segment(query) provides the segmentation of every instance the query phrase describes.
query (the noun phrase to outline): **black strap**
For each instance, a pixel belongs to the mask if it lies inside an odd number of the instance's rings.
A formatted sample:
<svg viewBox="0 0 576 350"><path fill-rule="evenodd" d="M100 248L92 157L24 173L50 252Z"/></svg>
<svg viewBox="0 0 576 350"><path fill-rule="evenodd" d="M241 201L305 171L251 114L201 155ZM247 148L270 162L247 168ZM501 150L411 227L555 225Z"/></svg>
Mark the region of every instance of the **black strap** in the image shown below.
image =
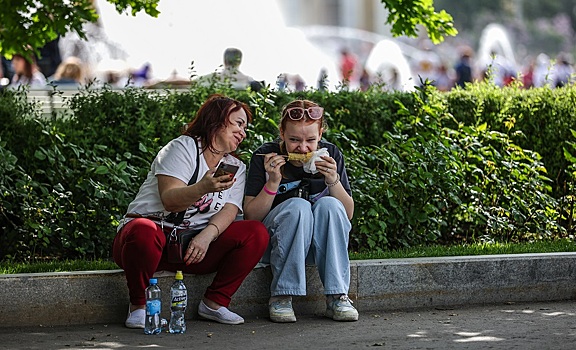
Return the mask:
<svg viewBox="0 0 576 350"><path fill-rule="evenodd" d="M171 212L165 219L166 223L167 222L173 223L174 227L179 226L182 222L183 221L186 210L177 213ZM188 183L188 185L192 185L192 184L196 183L198 177L199 167L199 153L200 153L198 144L196 138L192 137L197 148L196 167L192 177Z"/></svg>

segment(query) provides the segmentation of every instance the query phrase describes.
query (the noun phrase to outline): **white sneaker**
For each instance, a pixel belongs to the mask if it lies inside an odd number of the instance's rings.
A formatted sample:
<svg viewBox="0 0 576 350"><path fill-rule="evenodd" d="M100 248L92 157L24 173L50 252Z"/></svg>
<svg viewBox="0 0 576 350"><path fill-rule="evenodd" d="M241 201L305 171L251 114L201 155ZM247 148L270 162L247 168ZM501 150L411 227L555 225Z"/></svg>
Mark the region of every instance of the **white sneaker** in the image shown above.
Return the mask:
<svg viewBox="0 0 576 350"><path fill-rule="evenodd" d="M129 305L128 315L125 324L126 327L135 329L139 328L141 329L145 328L145 321L146 313L145 309L137 309L131 312L130 311L130 307Z"/></svg>
<svg viewBox="0 0 576 350"><path fill-rule="evenodd" d="M337 296L327 296L327 303L326 316L334 320L339 321L357 321L359 316L358 311L352 306L352 302L346 294L344 294Z"/></svg>
<svg viewBox="0 0 576 350"><path fill-rule="evenodd" d="M296 317L292 305L292 300L291 296L286 296L284 297L274 297L270 299L269 306L269 315L272 322L283 323L289 323L296 322Z"/></svg>
<svg viewBox="0 0 576 350"><path fill-rule="evenodd" d="M217 310L212 309L207 306L202 300L199 305L198 309L198 313L201 317L221 323L226 324L235 325L244 323L244 319L240 316L232 312L225 307L221 307Z"/></svg>

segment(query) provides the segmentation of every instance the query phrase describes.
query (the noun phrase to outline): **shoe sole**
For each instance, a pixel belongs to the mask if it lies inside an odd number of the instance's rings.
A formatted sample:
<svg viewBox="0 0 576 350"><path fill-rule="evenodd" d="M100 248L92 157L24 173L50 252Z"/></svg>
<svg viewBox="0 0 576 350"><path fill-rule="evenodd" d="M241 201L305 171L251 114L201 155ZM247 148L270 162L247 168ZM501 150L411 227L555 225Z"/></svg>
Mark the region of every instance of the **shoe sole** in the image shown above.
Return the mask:
<svg viewBox="0 0 576 350"><path fill-rule="evenodd" d="M325 316L332 319L336 321L344 321L348 322L357 321L358 319L358 314L353 314L345 315L347 314L341 315L340 316L333 314L335 313L331 310L327 310L325 314Z"/></svg>
<svg viewBox="0 0 576 350"><path fill-rule="evenodd" d="M219 318L216 316L211 315L200 312L198 312L199 316L203 317L203 318L218 322L219 323L231 325L236 325L245 323L244 322L244 320L234 321L223 320Z"/></svg>
<svg viewBox="0 0 576 350"><path fill-rule="evenodd" d="M125 323L125 325L127 328L134 329L144 329L145 327L144 325L140 324L131 324Z"/></svg>
<svg viewBox="0 0 576 350"><path fill-rule="evenodd" d="M270 315L270 319L272 322L279 323L292 323L296 322L296 318L295 315L281 316L274 316Z"/></svg>

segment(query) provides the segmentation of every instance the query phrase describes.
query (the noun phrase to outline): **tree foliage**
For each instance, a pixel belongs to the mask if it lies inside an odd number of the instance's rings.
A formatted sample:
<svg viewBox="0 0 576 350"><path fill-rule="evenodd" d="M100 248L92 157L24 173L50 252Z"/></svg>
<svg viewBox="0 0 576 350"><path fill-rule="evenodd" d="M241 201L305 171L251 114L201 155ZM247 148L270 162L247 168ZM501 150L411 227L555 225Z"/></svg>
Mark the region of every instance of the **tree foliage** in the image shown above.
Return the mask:
<svg viewBox="0 0 576 350"><path fill-rule="evenodd" d="M85 23L97 21L98 15L94 5L94 0L57 1L53 0L0 0L0 44L0 51L4 56L9 57L16 53L22 53L28 55L34 53L38 54L40 48L57 37L71 31L78 33L80 37L85 38L83 27ZM121 13L130 11L133 16L141 10L154 17L159 14L156 8L159 0L106 0L115 5L117 11Z"/></svg>
<svg viewBox="0 0 576 350"><path fill-rule="evenodd" d="M58 0L0 0L0 53L9 58L13 53L37 54L40 48L57 37L71 31L78 33L81 38L85 38L83 24L97 21L98 15L94 5L95 0L78 0L74 1ZM453 25L451 16L443 10L436 13L433 6L433 0L382 0L383 5L390 11L387 22L392 25L392 33L397 36L401 35L416 36L418 32L418 25L422 25L427 31L428 35L434 43L442 42L445 36L455 36L457 32ZM157 6L160 0L106 0L114 5L119 13L130 12L133 16L142 11L156 18L159 13Z"/></svg>
<svg viewBox="0 0 576 350"><path fill-rule="evenodd" d="M390 12L386 23L392 25L392 34L396 36L404 35L416 37L418 33L418 25L422 25L427 31L429 37L433 43L437 44L443 41L445 36L454 36L459 32L454 28L452 16L443 10L436 12L433 5L434 0L381 0L385 7Z"/></svg>

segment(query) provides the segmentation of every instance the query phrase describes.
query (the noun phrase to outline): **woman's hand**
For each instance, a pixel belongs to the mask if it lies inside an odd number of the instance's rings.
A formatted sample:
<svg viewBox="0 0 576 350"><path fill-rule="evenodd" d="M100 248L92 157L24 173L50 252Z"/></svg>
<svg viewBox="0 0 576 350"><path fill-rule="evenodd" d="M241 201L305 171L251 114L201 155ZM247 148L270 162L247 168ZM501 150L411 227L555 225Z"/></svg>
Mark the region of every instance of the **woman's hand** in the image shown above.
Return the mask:
<svg viewBox="0 0 576 350"><path fill-rule="evenodd" d="M283 156L276 153L269 153L264 156L264 169L268 174L271 181L278 184L280 183L282 176L281 172L281 168L286 162L286 158Z"/></svg>
<svg viewBox="0 0 576 350"><path fill-rule="evenodd" d="M213 176L216 170L216 167L213 168L209 169L198 183L204 191L202 192L207 193L220 192L228 189L232 187L236 180L233 174L227 174L217 177Z"/></svg>
<svg viewBox="0 0 576 350"><path fill-rule="evenodd" d="M188 265L201 262L204 258L209 247L209 246L213 239L209 233L204 230L201 232L191 240L185 254L184 259L185 264Z"/></svg>
<svg viewBox="0 0 576 350"><path fill-rule="evenodd" d="M336 162L332 157L328 156L320 156L324 160L315 162L316 168L325 178L325 182L329 184L335 183L338 179L338 175Z"/></svg>

